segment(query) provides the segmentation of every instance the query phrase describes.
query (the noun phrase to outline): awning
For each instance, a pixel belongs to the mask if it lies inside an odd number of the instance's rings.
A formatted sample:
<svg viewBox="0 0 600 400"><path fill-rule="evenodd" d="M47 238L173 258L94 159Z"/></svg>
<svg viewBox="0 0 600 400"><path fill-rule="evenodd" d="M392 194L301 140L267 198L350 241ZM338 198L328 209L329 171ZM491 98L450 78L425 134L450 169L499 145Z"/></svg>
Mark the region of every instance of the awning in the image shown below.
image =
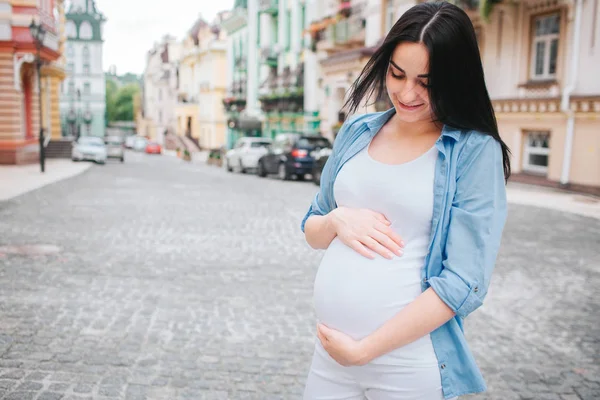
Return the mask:
<svg viewBox="0 0 600 400"><path fill-rule="evenodd" d="M228 127L231 129L235 129L243 131L258 131L262 130L262 122L258 118L254 117L245 116L241 116L237 118L232 118L228 120Z"/></svg>
<svg viewBox="0 0 600 400"><path fill-rule="evenodd" d="M314 22L309 25L309 27L302 33L308 33L313 34L321 30L326 28L330 25L335 24L338 20L334 17L330 17L323 20Z"/></svg>

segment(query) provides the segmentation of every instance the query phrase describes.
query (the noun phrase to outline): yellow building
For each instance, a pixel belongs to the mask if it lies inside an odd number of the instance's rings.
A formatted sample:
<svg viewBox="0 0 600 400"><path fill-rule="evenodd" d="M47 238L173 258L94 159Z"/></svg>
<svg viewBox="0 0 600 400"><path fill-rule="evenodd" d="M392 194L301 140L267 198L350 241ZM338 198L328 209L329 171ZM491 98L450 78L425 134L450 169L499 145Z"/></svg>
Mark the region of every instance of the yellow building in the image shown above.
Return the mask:
<svg viewBox="0 0 600 400"><path fill-rule="evenodd" d="M42 84L42 92L46 101L42 103L42 112L45 130L50 133L51 140L60 140L62 137L60 107L60 101L61 85L66 77L64 52L66 39L65 26L65 19L64 0L57 0L56 5L58 18L57 23L58 34L60 39L59 44L59 51L60 55L59 59L41 68Z"/></svg>
<svg viewBox="0 0 600 400"><path fill-rule="evenodd" d="M226 121L222 104L225 95L226 75L226 49L225 34L219 27L223 14L219 14L215 22L209 24L201 18L197 20L182 43L182 47L178 75L178 90L177 103L175 108L176 124L176 133L180 136L186 136L197 144L200 148L205 149L220 147L225 143Z"/></svg>
<svg viewBox="0 0 600 400"><path fill-rule="evenodd" d="M590 1L557 1L521 0L496 4L487 23L483 23L475 10L470 13L478 34L488 88L494 105L501 135L512 151L512 165L516 180L568 186L582 190L600 193L600 80L598 76L600 61L600 31L597 3Z"/></svg>

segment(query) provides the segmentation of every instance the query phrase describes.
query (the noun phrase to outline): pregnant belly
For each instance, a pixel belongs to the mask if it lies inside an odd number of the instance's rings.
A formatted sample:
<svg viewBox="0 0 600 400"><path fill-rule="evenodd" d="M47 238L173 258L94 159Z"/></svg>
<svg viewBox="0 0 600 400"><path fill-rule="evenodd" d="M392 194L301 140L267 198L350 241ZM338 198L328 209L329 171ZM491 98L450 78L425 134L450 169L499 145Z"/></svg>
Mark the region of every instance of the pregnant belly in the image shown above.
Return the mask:
<svg viewBox="0 0 600 400"><path fill-rule="evenodd" d="M390 260L377 256L375 260L367 259L345 245L336 238L326 251L319 267L314 284L314 301L316 314L319 321L332 328L343 332L356 339L360 339L370 334L391 318L399 311L415 299L421 292L421 270L426 249L411 249L407 243L404 256Z"/></svg>

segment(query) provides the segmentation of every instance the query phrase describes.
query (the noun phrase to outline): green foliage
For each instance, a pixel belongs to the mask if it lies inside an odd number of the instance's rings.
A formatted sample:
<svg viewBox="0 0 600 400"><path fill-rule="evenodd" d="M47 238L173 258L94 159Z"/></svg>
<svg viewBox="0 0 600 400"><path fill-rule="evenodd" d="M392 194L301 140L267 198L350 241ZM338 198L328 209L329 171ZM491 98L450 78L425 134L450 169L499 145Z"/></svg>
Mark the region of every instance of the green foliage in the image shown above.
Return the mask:
<svg viewBox="0 0 600 400"><path fill-rule="evenodd" d="M106 100L107 120L108 122L121 121L132 121L135 119L134 110L134 97L140 90L139 84L133 83L128 84L119 88L117 86L112 80L106 80Z"/></svg>
<svg viewBox="0 0 600 400"><path fill-rule="evenodd" d="M113 81L107 78L106 83L106 115L105 119L107 124L110 122L115 121L115 104L116 96L119 90L117 84Z"/></svg>

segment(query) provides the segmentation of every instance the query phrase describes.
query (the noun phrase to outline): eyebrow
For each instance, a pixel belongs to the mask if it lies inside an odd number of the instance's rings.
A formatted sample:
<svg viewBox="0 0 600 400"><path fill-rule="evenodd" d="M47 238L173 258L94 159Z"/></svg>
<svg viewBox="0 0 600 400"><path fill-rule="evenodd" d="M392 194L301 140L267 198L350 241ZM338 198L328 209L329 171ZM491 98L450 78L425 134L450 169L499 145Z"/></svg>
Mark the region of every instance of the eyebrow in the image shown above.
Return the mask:
<svg viewBox="0 0 600 400"><path fill-rule="evenodd" d="M405 74L407 73L392 60L390 60L390 64L391 64L397 69L403 73ZM429 74L420 74L422 75L418 75L418 78L429 78Z"/></svg>

